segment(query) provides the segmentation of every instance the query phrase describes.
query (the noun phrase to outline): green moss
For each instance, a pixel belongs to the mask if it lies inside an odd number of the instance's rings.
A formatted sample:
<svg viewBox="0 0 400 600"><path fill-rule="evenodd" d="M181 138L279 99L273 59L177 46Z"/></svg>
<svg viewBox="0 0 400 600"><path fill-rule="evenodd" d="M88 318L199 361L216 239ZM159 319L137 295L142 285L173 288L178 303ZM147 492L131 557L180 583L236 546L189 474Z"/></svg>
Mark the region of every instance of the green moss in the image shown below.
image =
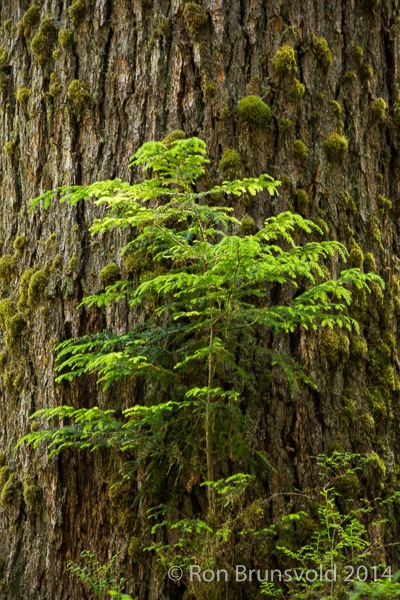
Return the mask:
<svg viewBox="0 0 400 600"><path fill-rule="evenodd" d="M341 116L343 112L343 109L340 103L333 99L329 101L329 105L331 110L335 116L339 119Z"/></svg>
<svg viewBox="0 0 400 600"><path fill-rule="evenodd" d="M31 90L27 88L23 87L21 87L17 89L16 98L17 100L23 108L26 108L30 97L31 95Z"/></svg>
<svg viewBox="0 0 400 600"><path fill-rule="evenodd" d="M65 28L61 28L58 34L58 42L61 47L62 48L66 51L71 51L73 47L74 38L74 34L72 30Z"/></svg>
<svg viewBox="0 0 400 600"><path fill-rule="evenodd" d="M6 330L5 342L8 349L11 350L18 344L20 340L24 330L26 327L26 322L23 316L19 312L10 318L7 323Z"/></svg>
<svg viewBox="0 0 400 600"><path fill-rule="evenodd" d="M328 72L331 66L333 58L329 45L326 39L322 37L314 39L313 44L314 51L317 59L318 65L324 73Z"/></svg>
<svg viewBox="0 0 400 600"><path fill-rule="evenodd" d="M300 82L297 78L294 78L293 83L291 87L291 95L297 104L300 102L305 92L305 85Z"/></svg>
<svg viewBox="0 0 400 600"><path fill-rule="evenodd" d="M9 477L4 486L1 492L0 499L0 506L6 507L17 506L18 501L18 497L20 490L21 485L16 474L12 473Z"/></svg>
<svg viewBox="0 0 400 600"><path fill-rule="evenodd" d="M303 162L307 159L308 153L308 149L306 145L300 140L296 140L293 144L293 153L296 159L297 159Z"/></svg>
<svg viewBox="0 0 400 600"><path fill-rule="evenodd" d="M361 489L361 485L356 473L351 472L339 477L334 480L333 486L337 494L341 497L347 500L357 500L360 496Z"/></svg>
<svg viewBox="0 0 400 600"><path fill-rule="evenodd" d="M11 472L7 465L3 465L0 469L0 490L1 492L7 482L11 474Z"/></svg>
<svg viewBox="0 0 400 600"><path fill-rule="evenodd" d="M37 59L40 65L44 66L51 55L56 39L57 31L53 21L50 17L47 17L42 20L36 33L31 42L30 47Z"/></svg>
<svg viewBox="0 0 400 600"><path fill-rule="evenodd" d="M55 73L53 71L50 76L50 81L49 92L52 97L56 97L57 96L61 93L62 89L62 87Z"/></svg>
<svg viewBox="0 0 400 600"><path fill-rule="evenodd" d="M383 98L379 98L374 101L371 110L374 121L381 124L386 122L386 118L387 104Z"/></svg>
<svg viewBox="0 0 400 600"><path fill-rule="evenodd" d="M56 61L61 57L61 50L57 48L52 52L52 56L55 62Z"/></svg>
<svg viewBox="0 0 400 600"><path fill-rule="evenodd" d="M242 178L243 174L242 165L242 161L241 156L237 150L233 149L225 149L219 162L219 168L222 174L225 178L229 180L233 180Z"/></svg>
<svg viewBox="0 0 400 600"><path fill-rule="evenodd" d="M7 357L6 353L2 352L0 352L0 368L3 370L7 362Z"/></svg>
<svg viewBox="0 0 400 600"><path fill-rule="evenodd" d="M266 127L270 121L271 115L270 107L265 103L259 97L254 95L250 95L241 99L238 104L239 120L243 123L253 126L260 127Z"/></svg>
<svg viewBox="0 0 400 600"><path fill-rule="evenodd" d="M69 16L71 20L76 27L82 22L87 11L86 0L75 0L71 6L68 11Z"/></svg>
<svg viewBox="0 0 400 600"><path fill-rule="evenodd" d="M360 268L363 266L364 256L362 251L360 247L356 244L350 250L348 262L350 267L355 268Z"/></svg>
<svg viewBox="0 0 400 600"><path fill-rule="evenodd" d="M355 45L353 49L352 53L354 60L358 67L361 67L363 63L363 50L361 46Z"/></svg>
<svg viewBox="0 0 400 600"><path fill-rule="evenodd" d="M364 62L362 66L362 74L365 79L370 79L373 77L374 73L372 66L369 64Z"/></svg>
<svg viewBox="0 0 400 600"><path fill-rule="evenodd" d="M33 306L39 303L43 297L44 292L48 285L48 278L46 274L43 270L38 270L33 273L29 278L29 282L27 296L27 302L29 306Z"/></svg>
<svg viewBox="0 0 400 600"><path fill-rule="evenodd" d="M124 257L124 267L129 274L133 274L137 275L147 270L148 270L149 265L148 261L146 257L139 253L127 253Z"/></svg>
<svg viewBox="0 0 400 600"><path fill-rule="evenodd" d="M128 555L131 560L138 562L143 552L143 548L140 537L138 536L133 536L130 540L130 542L128 548Z"/></svg>
<svg viewBox="0 0 400 600"><path fill-rule="evenodd" d="M6 464L6 457L4 453L2 452L0 452L0 468L4 467Z"/></svg>
<svg viewBox="0 0 400 600"><path fill-rule="evenodd" d="M26 238L24 235L20 235L15 238L13 242L13 247L14 249L19 251L24 249L26 245Z"/></svg>
<svg viewBox="0 0 400 600"><path fill-rule="evenodd" d="M183 16L184 20L189 32L194 39L198 38L203 31L206 27L208 23L208 13L206 9L198 4L194 2L187 2L184 7L183 12Z"/></svg>
<svg viewBox="0 0 400 600"><path fill-rule="evenodd" d="M374 272L376 272L377 267L375 259L372 253L368 252L364 254L364 262L363 266L364 270L365 273Z"/></svg>
<svg viewBox="0 0 400 600"><path fill-rule="evenodd" d="M305 209L309 204L310 201L308 193L303 189L300 189L296 190L296 201L298 210L301 211Z"/></svg>
<svg viewBox="0 0 400 600"><path fill-rule="evenodd" d="M11 32L12 26L12 20L10 19L6 19L3 24L3 27L6 32Z"/></svg>
<svg viewBox="0 0 400 600"><path fill-rule="evenodd" d="M356 81L357 80L357 76L356 72L352 71L348 71L344 74L343 79L344 83L352 83Z"/></svg>
<svg viewBox="0 0 400 600"><path fill-rule="evenodd" d="M117 280L119 279L120 275L120 271L118 265L113 262L108 264L102 268L99 274L100 280L103 286L106 287L113 284Z"/></svg>
<svg viewBox="0 0 400 600"><path fill-rule="evenodd" d="M286 45L278 49L273 60L273 66L275 70L279 77L283 77L288 75L295 74L297 70L297 64L295 56L294 49L290 46Z"/></svg>
<svg viewBox="0 0 400 600"><path fill-rule="evenodd" d="M34 4L27 9L17 26L18 33L26 38L30 38L33 30L37 27L40 21L40 6Z"/></svg>
<svg viewBox="0 0 400 600"><path fill-rule="evenodd" d="M3 329L7 328L9 320L16 312L16 308L14 300L10 298L4 298L0 300L0 325Z"/></svg>
<svg viewBox="0 0 400 600"><path fill-rule="evenodd" d="M351 335L350 340L350 356L357 360L365 360L368 356L368 345L366 340L360 335Z"/></svg>
<svg viewBox="0 0 400 600"><path fill-rule="evenodd" d="M371 239L377 242L381 242L381 234L379 226L379 223L375 216L372 215L369 219L368 226L369 224L369 231Z"/></svg>
<svg viewBox="0 0 400 600"><path fill-rule="evenodd" d="M287 118L283 118L279 120L278 125L279 132L283 134L287 132L291 128L293 124L291 120Z"/></svg>
<svg viewBox="0 0 400 600"><path fill-rule="evenodd" d="M18 302L18 307L22 307L26 305L28 298L28 294L29 284L32 277L35 272L35 268L30 268L23 273L20 280L19 293L20 296Z"/></svg>
<svg viewBox="0 0 400 600"><path fill-rule="evenodd" d="M78 79L74 79L70 84L68 88L67 95L74 107L77 112L79 113L90 103L91 97L88 84Z"/></svg>
<svg viewBox="0 0 400 600"><path fill-rule="evenodd" d="M336 133L331 133L325 141L323 146L325 155L327 159L330 163L342 163L348 151L348 140L343 135Z"/></svg>
<svg viewBox="0 0 400 600"><path fill-rule="evenodd" d="M329 227L325 220L320 217L318 217L314 219L314 221L322 231L323 234L328 235L329 233Z"/></svg>
<svg viewBox="0 0 400 600"><path fill-rule="evenodd" d="M0 279L6 283L10 283L16 269L16 257L10 254L4 254L0 259Z"/></svg>
<svg viewBox="0 0 400 600"><path fill-rule="evenodd" d="M4 145L4 150L9 157L12 158L14 154L15 150L15 146L14 142L10 141L7 141Z"/></svg>
<svg viewBox="0 0 400 600"><path fill-rule="evenodd" d="M378 195L378 196L377 200L380 214L383 215L390 211L391 207L392 209L392 204L391 200L387 198L382 195Z"/></svg>
<svg viewBox="0 0 400 600"><path fill-rule="evenodd" d="M187 138L185 132L179 129L172 131L165 136L162 140L162 142L167 148L171 147L171 144L175 141Z"/></svg>
<svg viewBox="0 0 400 600"><path fill-rule="evenodd" d="M343 331L335 329L324 329L320 346L321 353L331 366L336 366L340 363L344 363L348 360L350 352L349 353L350 344L349 339Z"/></svg>
<svg viewBox="0 0 400 600"><path fill-rule="evenodd" d="M289 188L291 184L291 180L289 176L285 174L282 174L279 178L280 182L281 180L282 188Z"/></svg>
<svg viewBox="0 0 400 600"><path fill-rule="evenodd" d="M257 232L257 228L254 219L247 215L242 219L240 229L243 236L253 235Z"/></svg>
<svg viewBox="0 0 400 600"><path fill-rule="evenodd" d="M62 268L63 264L63 257L61 254L57 254L54 258L52 262L51 269L52 272L56 271Z"/></svg>
<svg viewBox="0 0 400 600"><path fill-rule="evenodd" d="M208 81L206 84L204 92L205 97L208 101L216 97L217 91L217 85L216 83L212 81Z"/></svg>
<svg viewBox="0 0 400 600"><path fill-rule="evenodd" d="M40 497L39 490L38 486L34 484L33 480L30 476L26 476L23 480L23 497L26 504L30 509L37 505Z"/></svg>

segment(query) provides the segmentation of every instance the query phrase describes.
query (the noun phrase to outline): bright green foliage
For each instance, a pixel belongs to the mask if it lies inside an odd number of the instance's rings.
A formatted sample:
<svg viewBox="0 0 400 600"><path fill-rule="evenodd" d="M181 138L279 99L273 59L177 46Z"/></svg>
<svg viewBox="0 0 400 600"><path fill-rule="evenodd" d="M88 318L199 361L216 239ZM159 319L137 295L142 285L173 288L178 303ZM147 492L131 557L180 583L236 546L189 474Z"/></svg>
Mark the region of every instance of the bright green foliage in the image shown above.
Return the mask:
<svg viewBox="0 0 400 600"><path fill-rule="evenodd" d="M261 100L258 96L251 95L241 99L238 104L238 112L240 121L252 126L265 127L269 123L271 116L271 111L269 106Z"/></svg>
<svg viewBox="0 0 400 600"><path fill-rule="evenodd" d="M67 565L67 571L69 571L83 584L85 588L91 591L96 598L104 599L109 588L112 587L115 592L114 596L120 599L125 596L122 591L124 585L125 579L121 578L117 581L113 575L117 555L112 556L108 563L102 564L98 561L95 554L85 550L80 553L84 563L84 567L70 560Z"/></svg>
<svg viewBox="0 0 400 600"><path fill-rule="evenodd" d="M294 50L291 46L286 45L278 49L276 53L273 61L273 65L276 72L281 77L288 75L295 74L297 70L297 65Z"/></svg>
<svg viewBox="0 0 400 600"><path fill-rule="evenodd" d="M321 231L317 225L290 211L266 219L263 227L250 233L233 215L233 208L212 205L212 197L275 194L279 183L267 175L222 183L200 193L195 184L204 175L207 163L205 143L196 137L172 142L147 142L132 157L131 166L140 167L149 178L133 185L117 180L97 182L87 186L73 186L46 193L31 202L34 208L42 199L47 207L57 192L61 202L72 204L96 197L95 204L106 209L104 218L94 220L91 230L93 235L115 229L126 229L134 233L121 252L137 265L148 265L134 280L115 281L100 293L84 298L83 305L103 307L123 299L144 317L124 333L105 331L62 342L58 348L58 381L70 381L84 374L95 374L105 389L133 375L147 389L161 388L162 392L145 394L141 402L123 411L123 419L117 417L112 409L61 407L39 410L33 417L48 420L69 419L69 424L51 429L39 428L20 440L36 446L45 441L54 455L68 447L91 448L111 446L131 454L127 477L140 466L143 470L143 485L165 487L165 472L187 489L195 469L198 485L206 486L207 510L203 519L184 514L169 519L170 507L164 507L154 527L180 528L183 542L171 552L162 545L153 546L163 562L215 555L234 533L229 511L241 505L243 490L251 481L242 466L265 472L266 456L248 448L249 418L243 415L240 402L248 385L257 386L256 376L237 359L243 349L250 348L268 374L273 366L280 367L293 387L302 380L316 387L289 355L275 351L263 342L274 334L295 332L300 326L305 330L345 328L358 331L358 323L346 313L352 297L350 287L368 291L369 282L382 282L377 276L352 269L342 271L336 279L331 279L323 261L338 253L341 260L346 260L347 252L339 242L298 241ZM267 292L271 286L284 287L293 294L287 303L272 303ZM225 478L220 465L229 460L235 473Z"/></svg>
<svg viewBox="0 0 400 600"><path fill-rule="evenodd" d="M342 598L361 598L358 594L353 593L358 567L361 581L368 567L373 567L373 552L383 547L383 521L377 514L377 509L398 500L399 492L384 500L376 498L371 503L364 499L359 500L360 490L359 475L368 471L369 465L374 463L376 459L374 455L362 457L356 454L334 452L331 456L321 455L317 457L317 463L320 468L318 489L303 494L304 500L310 507L309 513L303 510L282 517L281 522L271 527L269 534L278 534L283 541L276 544L276 551L281 555L280 570L291 569L292 579L279 584L268 582L262 584L262 594L271 598L289 598L293 600L305 600L319 598L329 600L338 600ZM307 526L304 545L296 545L293 532ZM367 583L360 587L367 591L379 591L383 583ZM311 570L323 573L323 577L317 577L313 582L311 573L307 579L306 572ZM362 598L395 598L395 595L373 595ZM394 582L384 584L393 591L398 590L400 586ZM385 565L374 566L380 577L385 571ZM354 567L355 574L350 578L349 568ZM370 533L365 525L369 521Z"/></svg>

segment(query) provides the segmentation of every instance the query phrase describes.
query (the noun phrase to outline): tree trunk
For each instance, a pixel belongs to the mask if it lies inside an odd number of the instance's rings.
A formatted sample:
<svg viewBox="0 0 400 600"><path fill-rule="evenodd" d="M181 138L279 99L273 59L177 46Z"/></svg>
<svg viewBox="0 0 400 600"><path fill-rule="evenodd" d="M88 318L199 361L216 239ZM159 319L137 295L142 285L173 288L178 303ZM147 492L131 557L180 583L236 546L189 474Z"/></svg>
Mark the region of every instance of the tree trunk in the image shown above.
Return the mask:
<svg viewBox="0 0 400 600"><path fill-rule="evenodd" d="M29 416L37 409L61 404L126 408L136 389L110 397L98 393L94 381L58 386L55 382L54 348L62 339L111 326L122 332L134 316L122 308L105 312L75 308L84 295L100 290L100 268L117 259L123 239L120 234L92 239L87 230L99 210L89 203L72 208L54 203L49 210L28 212L29 199L58 185L81 184L104 178L132 178L127 159L146 140L159 139L176 128L205 139L212 159L211 172L219 178L219 161L226 147L239 150L247 176L266 172L283 180L278 201L260 195L247 208L237 207L240 218L246 210L259 226L268 215L292 208L319 222L325 236L345 243L352 249L351 266L376 265L387 286L382 295L377 288L365 300L360 293L354 315L362 319L362 333L369 347L360 348L356 337L332 333L275 340L275 347L288 347L307 367L318 384L319 392L304 391L292 398L278 375L271 390L266 382L255 390L246 407L255 424L255 436L274 468L265 484L270 495L315 484L315 468L310 456L339 449L367 454L375 452L379 459L365 484L377 492L398 487L400 440L397 424L400 384L397 345L400 306L398 177L400 124L399 75L399 3L388 0L316 1L202 0L203 19L180 0L77 0L43 0L37 15L25 0L3 0L0 9L1 38L0 57L0 234L3 257L0 261L0 394L0 447L3 464L0 515L1 598L62 600L88 597L65 566L87 547L104 563L118 551L119 572L127 578L129 592L141 599L182 598L182 589L166 582L158 570L151 571L149 554L136 551L150 542L145 538L146 502L133 514L125 495L109 488L117 469L110 455L68 452L47 462L47 449L12 451L18 439L30 430ZM245 124L238 116L237 102L247 95L258 95L271 107L272 117L268 127ZM276 50L287 45L294 47L298 68L295 74L273 66ZM348 152L341 156L324 143L330 134L338 132L348 138ZM271 516L281 513L285 501L278 498L272 505ZM9 323L14 312L22 317L18 332ZM255 597L243 587L229 598ZM399 532L394 512L391 524L394 541ZM329 50L317 38L325 38L333 55L329 65ZM10 297L18 306L3 301ZM265 368L259 367L260 382Z"/></svg>

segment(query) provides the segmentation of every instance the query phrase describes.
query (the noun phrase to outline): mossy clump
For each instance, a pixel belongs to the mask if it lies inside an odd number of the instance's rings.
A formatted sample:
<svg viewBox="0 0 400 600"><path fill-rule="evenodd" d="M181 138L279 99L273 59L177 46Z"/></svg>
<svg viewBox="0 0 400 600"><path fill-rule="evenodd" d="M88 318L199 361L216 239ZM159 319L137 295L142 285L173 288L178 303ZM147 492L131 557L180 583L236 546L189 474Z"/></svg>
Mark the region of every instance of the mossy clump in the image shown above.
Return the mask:
<svg viewBox="0 0 400 600"><path fill-rule="evenodd" d="M368 356L368 345L366 339L360 335L352 335L350 339L350 354L354 359L359 360L365 360Z"/></svg>
<svg viewBox="0 0 400 600"><path fill-rule="evenodd" d="M344 74L343 79L344 83L352 83L356 81L357 79L357 75L355 71L348 71Z"/></svg>
<svg viewBox="0 0 400 600"><path fill-rule="evenodd" d="M60 94L62 90L62 87L59 80L54 72L52 72L50 76L50 82L49 91L50 95L54 98Z"/></svg>
<svg viewBox="0 0 400 600"><path fill-rule="evenodd" d="M5 341L7 347L10 351L17 345L20 340L27 323L23 316L19 312L10 318L7 323Z"/></svg>
<svg viewBox="0 0 400 600"><path fill-rule="evenodd" d="M70 84L68 88L67 95L74 107L77 112L79 113L90 103L91 97L88 84L78 79L74 79Z"/></svg>
<svg viewBox="0 0 400 600"><path fill-rule="evenodd" d="M0 491L3 489L9 478L11 474L11 472L7 465L3 465L0 469Z"/></svg>
<svg viewBox="0 0 400 600"><path fill-rule="evenodd" d="M386 122L386 118L387 104L383 98L377 98L374 102L371 109L372 114L374 121L380 124L384 123Z"/></svg>
<svg viewBox="0 0 400 600"><path fill-rule="evenodd" d="M295 158L300 161L303 162L307 159L308 153L308 149L305 143L300 140L296 140L293 144L293 153Z"/></svg>
<svg viewBox="0 0 400 600"><path fill-rule="evenodd" d="M40 6L36 4L32 4L28 9L23 15L17 26L18 33L28 39L31 37L33 31L38 25L40 21Z"/></svg>
<svg viewBox="0 0 400 600"><path fill-rule="evenodd" d="M25 87L21 87L17 89L16 98L20 105L24 108L26 108L28 104L29 99L31 95L31 90Z"/></svg>
<svg viewBox="0 0 400 600"><path fill-rule="evenodd" d="M86 0L75 0L68 10L68 13L71 20L76 27L81 23L87 11Z"/></svg>
<svg viewBox="0 0 400 600"><path fill-rule="evenodd" d="M27 304L28 296L28 292L30 281L32 277L35 272L35 268L28 268L22 275L20 280L18 305L21 309L23 307Z"/></svg>
<svg viewBox="0 0 400 600"><path fill-rule="evenodd" d="M6 507L17 506L18 500L18 495L20 491L21 485L19 480L16 474L12 473L9 477L4 486L1 492L0 499L0 506Z"/></svg>
<svg viewBox="0 0 400 600"><path fill-rule="evenodd" d="M69 29L65 28L61 28L58 34L58 42L61 48L66 51L71 51L73 47L74 35L73 31Z"/></svg>
<svg viewBox="0 0 400 600"><path fill-rule="evenodd" d="M57 31L53 21L50 17L45 17L41 22L37 31L31 42L30 47L37 59L38 63L42 66L44 66L51 55L56 39Z"/></svg>
<svg viewBox="0 0 400 600"><path fill-rule="evenodd" d="M295 56L294 50L290 45L285 45L278 49L273 60L273 66L275 70L279 77L283 77L288 75L295 74L297 70L297 64Z"/></svg>
<svg viewBox="0 0 400 600"><path fill-rule="evenodd" d="M332 53L329 47L329 45L326 39L322 37L314 39L313 46L314 50L317 60L319 66L324 73L328 72L331 66L333 59Z"/></svg>
<svg viewBox="0 0 400 600"><path fill-rule="evenodd" d="M354 244L350 251L349 256L348 262L350 267L353 268L360 268L363 266L364 256L362 251L358 244Z"/></svg>
<svg viewBox="0 0 400 600"><path fill-rule="evenodd" d="M370 79L373 77L374 73L372 66L368 63L364 62L362 66L362 76L366 79Z"/></svg>
<svg viewBox="0 0 400 600"><path fill-rule="evenodd" d="M368 252L364 254L364 261L363 266L365 274L366 273L372 272L376 272L377 267L375 258L373 254L369 252Z"/></svg>
<svg viewBox="0 0 400 600"><path fill-rule="evenodd" d="M257 228L255 222L253 218L247 215L241 221L240 231L243 236L253 235L257 232Z"/></svg>
<svg viewBox="0 0 400 600"><path fill-rule="evenodd" d="M331 366L336 366L341 363L344 363L349 357L349 352L350 344L349 339L343 331L335 329L328 329L323 331L321 343L320 345L321 353Z"/></svg>
<svg viewBox="0 0 400 600"><path fill-rule="evenodd" d="M283 134L290 130L293 124L290 118L283 118L279 120L278 124L278 128L280 133Z"/></svg>
<svg viewBox="0 0 400 600"><path fill-rule="evenodd" d="M354 60L358 67L361 67L363 63L363 54L364 56L363 48L357 45L355 45L353 49L352 53Z"/></svg>
<svg viewBox="0 0 400 600"><path fill-rule="evenodd" d="M31 508L37 505L40 495L38 486L34 484L32 477L26 476L23 481L23 497L26 505Z"/></svg>
<svg viewBox="0 0 400 600"><path fill-rule="evenodd" d="M281 174L278 179L281 181L282 188L287 189L290 187L291 183L291 178L286 174Z"/></svg>
<svg viewBox="0 0 400 600"><path fill-rule="evenodd" d="M270 121L271 115L270 107L262 101L260 97L254 95L250 95L241 99L238 104L239 120L243 123L245 123L251 126L262 127L266 127Z"/></svg>
<svg viewBox="0 0 400 600"><path fill-rule="evenodd" d="M10 254L4 254L0 259L0 280L6 283L10 283L16 269L16 257Z"/></svg>
<svg viewBox="0 0 400 600"><path fill-rule="evenodd" d="M347 154L348 150L348 141L346 137L338 133L331 133L325 141L323 146L325 155L327 159L330 163L342 163Z"/></svg>
<svg viewBox="0 0 400 600"><path fill-rule="evenodd" d="M335 116L339 119L341 116L343 112L343 109L340 103L333 99L329 101L329 105L331 110Z"/></svg>
<svg viewBox="0 0 400 600"><path fill-rule="evenodd" d="M173 130L169 133L161 140L164 145L168 148L170 148L173 142L186 138L186 136L185 132L179 129L175 130Z"/></svg>
<svg viewBox="0 0 400 600"><path fill-rule="evenodd" d="M11 158L13 157L15 150L15 143L9 140L5 143L3 148L7 155Z"/></svg>
<svg viewBox="0 0 400 600"><path fill-rule="evenodd" d="M6 329L8 325L9 320L16 312L16 306L14 300L11 298L4 298L0 300L0 328Z"/></svg>
<svg viewBox="0 0 400 600"><path fill-rule="evenodd" d="M3 468L6 464L6 455L2 452L0 452L0 468Z"/></svg>
<svg viewBox="0 0 400 600"><path fill-rule="evenodd" d="M300 82L297 78L294 78L293 83L291 87L291 95L297 104L300 102L305 92L305 85Z"/></svg>
<svg viewBox="0 0 400 600"><path fill-rule="evenodd" d="M387 198L382 195L378 195L378 196L377 200L380 214L383 215L390 211L392 208L392 204L391 200Z"/></svg>
<svg viewBox="0 0 400 600"><path fill-rule="evenodd" d="M219 168L224 178L231 180L239 179L243 176L242 165L242 160L241 156L237 150L233 149L225 149L219 162Z"/></svg>
<svg viewBox="0 0 400 600"><path fill-rule="evenodd" d="M47 287L49 282L46 273L42 270L37 270L30 276L27 294L27 301L28 305L32 307L40 302L43 297L44 292Z"/></svg>
<svg viewBox="0 0 400 600"><path fill-rule="evenodd" d="M112 262L103 267L99 273L99 277L103 287L106 287L113 284L119 279L120 275L120 270L118 266L115 262Z"/></svg>
<svg viewBox="0 0 400 600"><path fill-rule="evenodd" d="M206 100L211 100L216 97L217 91L217 85L216 83L212 81L208 81L205 86L204 93Z"/></svg>
<svg viewBox="0 0 400 600"><path fill-rule="evenodd" d="M141 542L141 538L138 536L134 536L132 537L131 537L127 552L130 559L137 562L139 561L141 556L142 556L143 550L143 546Z"/></svg>
<svg viewBox="0 0 400 600"><path fill-rule="evenodd" d="M381 232L379 226L379 222L375 216L373 215L372 214L368 221L369 231L370 237L373 241L378 242L382 241L381 240Z"/></svg>
<svg viewBox="0 0 400 600"><path fill-rule="evenodd" d="M208 13L206 9L202 6L194 2L187 2L184 7L183 12L183 17L186 25L192 37L196 39L204 30L208 23Z"/></svg>
<svg viewBox="0 0 400 600"><path fill-rule="evenodd" d="M298 210L301 211L305 209L309 204L310 201L308 193L303 189L297 189L296 192L296 202Z"/></svg>
<svg viewBox="0 0 400 600"><path fill-rule="evenodd" d="M18 251L22 250L25 248L26 244L26 238L24 235L20 235L15 238L13 242L13 248Z"/></svg>

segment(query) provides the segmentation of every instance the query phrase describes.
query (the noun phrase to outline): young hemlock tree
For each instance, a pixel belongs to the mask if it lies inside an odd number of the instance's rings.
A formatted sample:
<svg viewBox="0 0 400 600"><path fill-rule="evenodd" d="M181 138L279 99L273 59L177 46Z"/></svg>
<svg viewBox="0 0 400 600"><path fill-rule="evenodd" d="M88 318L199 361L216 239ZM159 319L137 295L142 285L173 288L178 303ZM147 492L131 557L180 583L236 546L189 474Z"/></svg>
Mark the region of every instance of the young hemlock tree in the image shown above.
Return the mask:
<svg viewBox="0 0 400 600"><path fill-rule="evenodd" d="M62 407L39 410L33 417L48 420L69 418L70 422L32 432L20 440L36 447L46 441L53 455L67 447L94 448L106 445L130 452L132 470L143 467L148 482L160 475L164 486L172 470L179 477L187 477L182 486L188 490L203 483L207 491L207 510L195 527L187 518L179 521L187 534L220 532L220 540L230 535L229 527L218 527L220 506L235 505L249 480L248 471L257 472L255 465L265 457L246 446L248 422L240 403L250 383L256 385L254 374L240 362L241 352L250 349L269 369L274 365L281 366L293 386L299 378L312 383L291 357L272 350L264 341L272 334L293 332L300 327L306 330L337 327L358 330L358 324L346 312L351 300L351 288L367 289L370 281L382 281L375 275L355 269L342 270L335 279L330 278L324 260L338 253L345 263L346 249L336 241L299 243L305 236L320 231L317 225L297 214L286 212L269 218L255 235L245 235L231 208L214 204L227 196L250 197L264 190L276 195L279 183L267 175L235 181L226 181L207 191L198 191L196 184L204 174L207 163L205 143L196 137L171 143L149 142L143 145L132 158L131 166L141 167L150 176L144 181L133 185L117 180L97 182L91 185L60 188L61 201L73 205L81 200L94 199L95 205L106 205L106 217L94 221L91 230L92 235L126 227L133 234L121 253L135 273L133 280L117 281L100 293L84 298L82 305L100 307L124 300L141 312L136 324L122 335L107 331L64 341L58 348L58 381L70 381L85 374L97 373L99 383L108 388L121 379L133 376L145 383L147 389L159 389L124 411L122 419L109 410ZM42 199L46 207L57 192L47 192L32 202L35 207ZM277 290L283 290L287 302L272 302ZM165 508L158 513L165 524Z"/></svg>

